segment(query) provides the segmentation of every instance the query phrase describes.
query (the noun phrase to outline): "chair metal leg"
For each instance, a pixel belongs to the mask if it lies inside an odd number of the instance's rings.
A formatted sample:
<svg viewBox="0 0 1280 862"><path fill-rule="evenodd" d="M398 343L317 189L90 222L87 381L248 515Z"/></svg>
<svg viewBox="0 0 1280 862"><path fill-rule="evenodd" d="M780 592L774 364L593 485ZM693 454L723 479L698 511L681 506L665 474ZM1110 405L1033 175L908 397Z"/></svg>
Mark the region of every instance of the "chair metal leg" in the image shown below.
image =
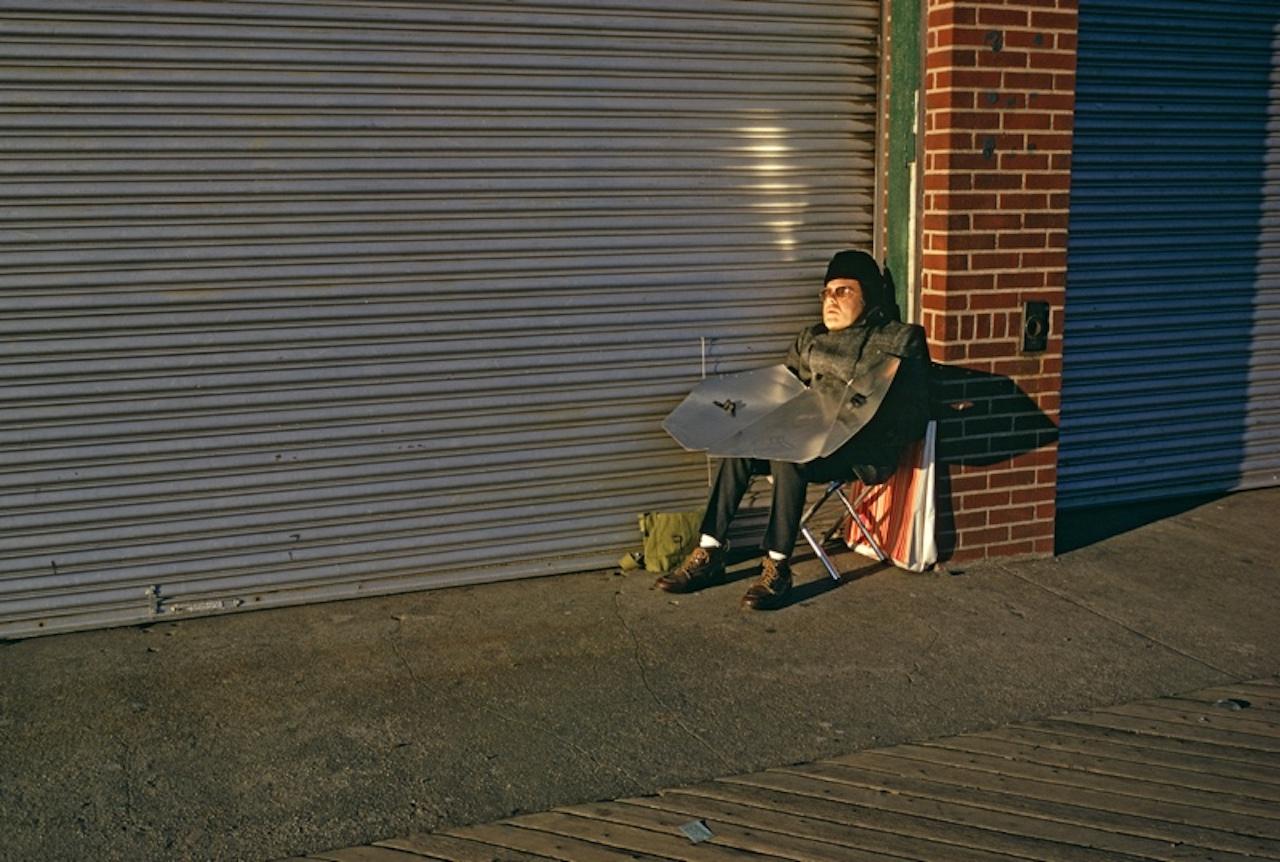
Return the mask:
<svg viewBox="0 0 1280 862"><path fill-rule="evenodd" d="M834 481L829 484L821 498L808 508L801 519L800 534L810 546L829 574L835 580L841 580L841 574L823 547L824 542L832 536L839 524L832 528L821 542L807 526L807 522L833 494L841 501L863 540L873 551L881 563L891 563L890 559L861 518L857 514L856 508L873 488L866 485L856 499L851 502L843 492L846 482Z"/></svg>
<svg viewBox="0 0 1280 862"><path fill-rule="evenodd" d="M853 503L838 489L833 489L836 494L847 510L853 523L858 530L866 544L873 550L880 562L885 563L890 562L889 558L858 515L856 511L856 507L870 491L872 487L866 487Z"/></svg>
<svg viewBox="0 0 1280 862"><path fill-rule="evenodd" d="M806 525L800 531L803 537L808 543L833 580L841 581L841 574L825 551L821 544Z"/></svg>
<svg viewBox="0 0 1280 862"><path fill-rule="evenodd" d="M823 543L817 539L807 525L808 521L825 502L830 498L833 493L843 497L839 490L844 483L836 481L829 483L822 497L809 507L802 517L800 533L814 552L832 578L837 581L841 580L841 574L823 548Z"/></svg>
<svg viewBox="0 0 1280 862"><path fill-rule="evenodd" d="M825 502L830 498L833 493L837 493L844 483L838 481L834 481L829 483L823 495L805 511L800 520L801 525L805 525L808 521Z"/></svg>

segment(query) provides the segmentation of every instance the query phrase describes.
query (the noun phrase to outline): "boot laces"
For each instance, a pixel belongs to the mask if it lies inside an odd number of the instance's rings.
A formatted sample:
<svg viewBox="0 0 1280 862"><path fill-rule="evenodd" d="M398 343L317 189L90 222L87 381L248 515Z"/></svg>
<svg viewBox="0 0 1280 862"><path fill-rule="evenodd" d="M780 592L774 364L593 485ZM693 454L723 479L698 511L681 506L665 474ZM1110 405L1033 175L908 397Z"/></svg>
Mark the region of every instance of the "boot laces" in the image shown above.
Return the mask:
<svg viewBox="0 0 1280 862"><path fill-rule="evenodd" d="M785 581L785 577L783 574L783 567L785 560L781 563L766 555L765 559L762 565L761 584L772 591L781 583Z"/></svg>
<svg viewBox="0 0 1280 862"><path fill-rule="evenodd" d="M708 565L711 561L711 556L710 551L704 548L698 547L688 556L677 570L675 574L685 575L689 575L694 573Z"/></svg>

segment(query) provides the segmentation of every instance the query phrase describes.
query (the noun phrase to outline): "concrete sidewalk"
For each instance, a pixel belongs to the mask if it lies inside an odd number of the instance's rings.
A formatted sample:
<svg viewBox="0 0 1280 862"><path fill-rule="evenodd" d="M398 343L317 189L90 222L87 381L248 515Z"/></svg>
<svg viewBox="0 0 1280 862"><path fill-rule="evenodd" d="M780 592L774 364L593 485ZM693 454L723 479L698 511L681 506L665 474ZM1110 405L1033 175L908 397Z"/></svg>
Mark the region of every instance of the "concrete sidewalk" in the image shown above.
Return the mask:
<svg viewBox="0 0 1280 862"><path fill-rule="evenodd" d="M802 567L797 602L775 613L742 614L737 607L743 581L684 598L653 591L649 575L586 574L36 639L0 645L0 859L263 859L298 855L598 800L643 796L668 787L992 728L1014 722L1258 679L1280 672L1279 488L1232 495L1105 538L1135 508L1090 516L1080 526L1100 540L1053 560L991 564L938 574L908 575L846 556L839 560L854 575L837 588L811 563Z"/></svg>
<svg viewBox="0 0 1280 862"><path fill-rule="evenodd" d="M1002 862L1013 859L1053 862L1114 862L1118 859L1237 861L1280 858L1280 684L1273 678L1015 725L996 730L866 751L815 763L792 765L630 799L574 805L507 820L314 854L280 862L422 862L623 862L638 859L668 862L871 862L875 860Z"/></svg>

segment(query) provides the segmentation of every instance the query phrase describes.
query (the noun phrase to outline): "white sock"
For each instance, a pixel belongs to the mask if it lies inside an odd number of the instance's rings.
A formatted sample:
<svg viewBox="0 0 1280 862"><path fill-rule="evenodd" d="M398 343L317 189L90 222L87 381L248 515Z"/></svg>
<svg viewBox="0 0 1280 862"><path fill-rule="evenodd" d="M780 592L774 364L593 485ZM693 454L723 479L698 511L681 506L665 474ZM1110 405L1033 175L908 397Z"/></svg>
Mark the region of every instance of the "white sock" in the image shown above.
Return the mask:
<svg viewBox="0 0 1280 862"><path fill-rule="evenodd" d="M786 555L779 552L773 551L771 550L767 552L769 557L776 562L786 561L787 557Z"/></svg>
<svg viewBox="0 0 1280 862"><path fill-rule="evenodd" d="M702 534L701 537L699 547L706 549L714 549L722 547L722 543L710 535Z"/></svg>

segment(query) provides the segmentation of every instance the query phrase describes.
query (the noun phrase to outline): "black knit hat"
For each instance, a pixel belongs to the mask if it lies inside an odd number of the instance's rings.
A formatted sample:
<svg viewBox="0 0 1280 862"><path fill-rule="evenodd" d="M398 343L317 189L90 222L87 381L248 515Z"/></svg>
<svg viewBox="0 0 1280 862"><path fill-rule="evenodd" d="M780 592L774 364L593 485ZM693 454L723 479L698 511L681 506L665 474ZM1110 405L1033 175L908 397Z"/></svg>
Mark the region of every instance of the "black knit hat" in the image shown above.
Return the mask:
<svg viewBox="0 0 1280 862"><path fill-rule="evenodd" d="M894 303L892 293L886 289L885 278L874 258L865 252L858 250L844 250L836 253L830 260L823 283L829 283L832 279L843 278L856 279L861 285L864 302L868 308L886 306Z"/></svg>

